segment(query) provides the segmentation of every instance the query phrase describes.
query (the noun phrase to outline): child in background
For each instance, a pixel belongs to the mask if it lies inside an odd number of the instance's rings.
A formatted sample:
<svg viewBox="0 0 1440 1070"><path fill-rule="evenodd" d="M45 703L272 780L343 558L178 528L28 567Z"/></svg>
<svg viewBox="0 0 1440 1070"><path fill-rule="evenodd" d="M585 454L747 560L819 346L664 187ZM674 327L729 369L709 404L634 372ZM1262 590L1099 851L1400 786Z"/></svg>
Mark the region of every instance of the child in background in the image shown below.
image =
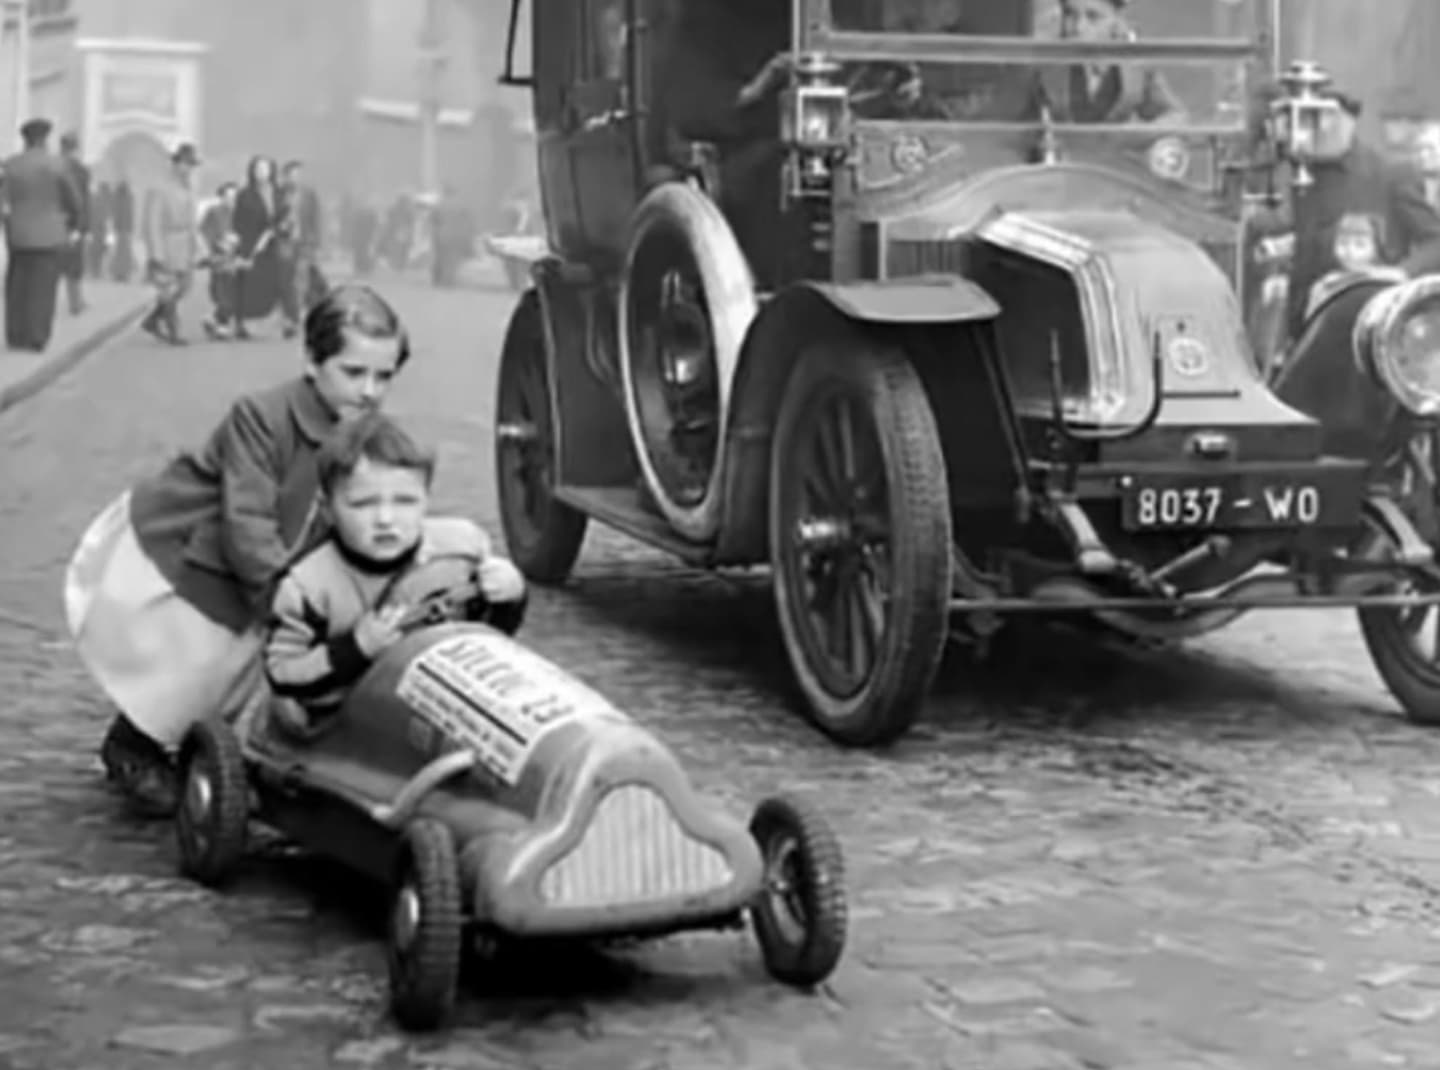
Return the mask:
<svg viewBox="0 0 1440 1070"><path fill-rule="evenodd" d="M275 596L265 655L267 673L275 695L274 714L281 726L304 737L323 725L377 656L400 638L399 624L408 606L380 606L388 592L411 570L438 556L473 556L480 588L493 608L491 622L504 631L518 627L526 599L525 581L512 562L491 553L489 538L476 524L461 518L430 518L427 512L435 459L396 424L377 412L343 428L319 453L319 474L322 499L331 517L332 537L295 564L283 578Z"/></svg>

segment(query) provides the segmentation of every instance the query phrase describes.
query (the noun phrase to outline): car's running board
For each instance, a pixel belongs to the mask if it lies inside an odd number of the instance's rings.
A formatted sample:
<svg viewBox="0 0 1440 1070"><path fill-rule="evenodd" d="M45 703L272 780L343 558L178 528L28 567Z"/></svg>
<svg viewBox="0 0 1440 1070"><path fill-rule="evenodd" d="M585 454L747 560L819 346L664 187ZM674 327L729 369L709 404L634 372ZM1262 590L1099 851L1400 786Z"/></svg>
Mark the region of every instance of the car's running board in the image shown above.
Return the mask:
<svg viewBox="0 0 1440 1070"><path fill-rule="evenodd" d="M554 489L555 498L604 524L673 555L691 565L708 568L714 565L713 546L693 543L676 534L665 519L643 501L639 489L634 486L588 487L560 486Z"/></svg>

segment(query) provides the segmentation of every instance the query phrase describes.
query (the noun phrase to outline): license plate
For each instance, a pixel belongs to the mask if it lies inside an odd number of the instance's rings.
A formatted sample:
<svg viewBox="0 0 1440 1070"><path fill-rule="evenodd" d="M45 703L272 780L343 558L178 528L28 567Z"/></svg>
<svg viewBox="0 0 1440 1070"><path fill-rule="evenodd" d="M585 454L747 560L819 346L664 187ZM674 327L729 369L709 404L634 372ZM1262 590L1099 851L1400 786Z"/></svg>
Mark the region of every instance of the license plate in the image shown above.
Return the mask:
<svg viewBox="0 0 1440 1070"><path fill-rule="evenodd" d="M1358 509L1358 489L1347 480L1256 475L1206 480L1183 477L1130 477L1122 483L1122 524L1126 530L1186 530L1326 527L1353 523Z"/></svg>

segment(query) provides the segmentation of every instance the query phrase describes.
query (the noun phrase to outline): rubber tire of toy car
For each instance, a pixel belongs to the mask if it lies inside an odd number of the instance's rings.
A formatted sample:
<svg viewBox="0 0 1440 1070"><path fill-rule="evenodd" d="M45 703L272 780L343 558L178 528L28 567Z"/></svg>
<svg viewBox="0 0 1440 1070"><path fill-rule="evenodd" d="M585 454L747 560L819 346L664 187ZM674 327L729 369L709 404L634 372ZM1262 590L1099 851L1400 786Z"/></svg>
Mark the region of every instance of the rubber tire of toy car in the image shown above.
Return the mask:
<svg viewBox="0 0 1440 1070"><path fill-rule="evenodd" d="M750 824L750 831L759 848L766 866L766 883L751 909L751 919L768 973L776 980L798 987L813 987L828 978L838 964L846 944L848 921L843 852L829 824L811 804L782 794L765 799L757 807ZM796 887L791 889L796 901L791 907L803 927L803 938L797 942L787 937L784 925L777 916L771 868L776 862L775 854L788 844L794 851Z"/></svg>
<svg viewBox="0 0 1440 1070"><path fill-rule="evenodd" d="M179 795L175 818L180 873L207 886L218 887L232 876L246 852L250 803L248 776L240 744L230 724L217 720L201 722L192 727L182 743L179 756ZM192 800L192 775L198 772L208 777L210 797L203 842L197 842L193 827Z"/></svg>
<svg viewBox="0 0 1440 1070"><path fill-rule="evenodd" d="M951 586L951 521L946 466L935 417L918 374L903 352L854 339L815 345L801 355L787 385L776 422L769 480L769 540L773 586L783 639L793 675L810 719L833 740L848 746L881 746L900 738L916 721L940 663L948 630L948 608ZM795 594L805 580L791 573L802 564L785 546L799 517L791 515L798 501L799 459L805 454L796 438L805 417L812 415L833 391L849 397L868 417L880 450L887 502L890 549L889 612L867 680L849 694L834 694L809 662L806 636L811 626Z"/></svg>
<svg viewBox="0 0 1440 1070"><path fill-rule="evenodd" d="M524 516L525 487L516 484L524 474L510 470L516 463L512 456L515 446L498 438L495 445L496 485L502 524L510 557L530 581L542 584L559 584L569 576L582 546L588 521L587 516L552 497L554 437L542 309L536 290L525 292L511 318L503 347L496 394L496 429L503 428L523 414L536 429L536 441L525 448L541 450L545 487L533 492L544 499L533 505L534 516Z"/></svg>
<svg viewBox="0 0 1440 1070"><path fill-rule="evenodd" d="M455 1005L464 951L465 924L458 861L453 838L447 826L431 818L419 818L407 826L395 883L396 898L411 886L419 899L419 919L408 953L399 946L394 929L395 912L392 908L388 944L388 958L392 1015L405 1030L418 1032L439 1029L448 1019Z"/></svg>

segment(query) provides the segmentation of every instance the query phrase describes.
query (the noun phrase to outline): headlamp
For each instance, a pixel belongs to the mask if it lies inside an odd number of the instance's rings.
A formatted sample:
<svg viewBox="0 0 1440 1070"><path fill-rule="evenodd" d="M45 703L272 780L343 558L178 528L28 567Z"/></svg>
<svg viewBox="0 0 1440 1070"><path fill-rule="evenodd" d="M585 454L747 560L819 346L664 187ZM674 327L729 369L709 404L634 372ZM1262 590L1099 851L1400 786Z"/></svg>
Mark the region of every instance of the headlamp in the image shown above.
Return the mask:
<svg viewBox="0 0 1440 1070"><path fill-rule="evenodd" d="M850 105L848 88L835 79L841 69L839 64L818 53L804 53L792 64L793 82L783 95L781 139L796 153L795 192L800 194L827 186L833 161L848 149L850 140Z"/></svg>
<svg viewBox="0 0 1440 1070"><path fill-rule="evenodd" d="M1271 134L1279 153L1295 165L1294 184L1299 187L1307 187L1315 181L1309 167L1324 155L1323 132L1331 118L1341 110L1339 102L1321 92L1331 84L1331 77L1316 63L1296 60L1279 79L1286 93L1272 103L1270 111Z"/></svg>
<svg viewBox="0 0 1440 1070"><path fill-rule="evenodd" d="M1440 276L1423 276L1385 289L1370 299L1357 318L1353 338L1355 358L1364 370L1388 389L1402 406L1417 416L1440 416Z"/></svg>

